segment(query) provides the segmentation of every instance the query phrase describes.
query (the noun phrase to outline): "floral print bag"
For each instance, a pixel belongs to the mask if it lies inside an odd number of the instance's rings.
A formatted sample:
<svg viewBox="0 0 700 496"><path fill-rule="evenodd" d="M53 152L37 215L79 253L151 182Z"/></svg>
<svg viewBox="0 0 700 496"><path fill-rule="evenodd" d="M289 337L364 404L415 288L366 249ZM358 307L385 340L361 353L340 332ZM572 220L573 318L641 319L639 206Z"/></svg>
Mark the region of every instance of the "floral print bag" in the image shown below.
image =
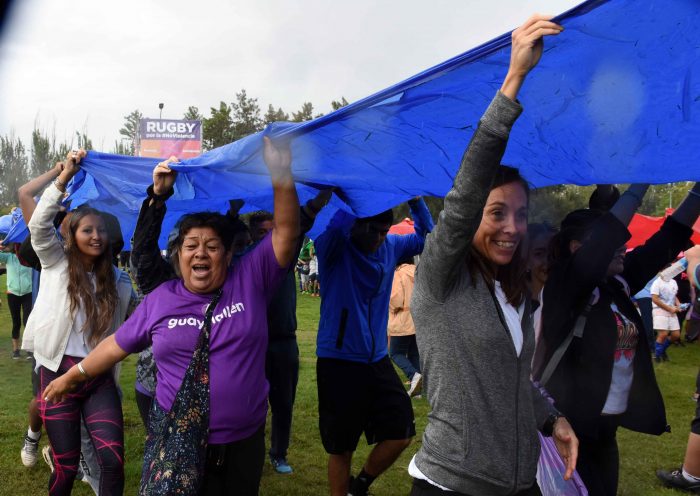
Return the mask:
<svg viewBox="0 0 700 496"><path fill-rule="evenodd" d="M209 376L209 337L213 312L221 296L220 289L207 307L204 324L198 343L170 411L163 410L154 399L149 419L149 432L144 451L144 464L139 494L143 496L160 495L197 495L203 480L209 430L210 399Z"/></svg>

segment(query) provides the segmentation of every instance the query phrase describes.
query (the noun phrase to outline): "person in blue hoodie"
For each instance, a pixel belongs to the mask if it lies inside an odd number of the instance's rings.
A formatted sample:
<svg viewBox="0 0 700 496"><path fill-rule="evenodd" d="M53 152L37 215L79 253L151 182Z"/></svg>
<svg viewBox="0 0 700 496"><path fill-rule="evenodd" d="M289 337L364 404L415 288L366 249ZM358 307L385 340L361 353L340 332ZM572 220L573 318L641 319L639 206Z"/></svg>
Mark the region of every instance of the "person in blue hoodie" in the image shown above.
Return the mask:
<svg viewBox="0 0 700 496"><path fill-rule="evenodd" d="M326 230L314 241L318 260L322 297L317 345L317 378L319 405L319 424L323 445L329 455L328 476L332 496L364 495L373 480L390 467L415 435L415 424L410 399L388 356L387 341L388 310L394 271L397 261L422 252L426 235L434 224L423 199L412 199L409 204L415 223L415 234L401 236L387 234L394 218L391 210L366 218L357 218L343 211L337 213ZM350 477L352 456L363 431L369 444L376 444L357 478Z"/></svg>

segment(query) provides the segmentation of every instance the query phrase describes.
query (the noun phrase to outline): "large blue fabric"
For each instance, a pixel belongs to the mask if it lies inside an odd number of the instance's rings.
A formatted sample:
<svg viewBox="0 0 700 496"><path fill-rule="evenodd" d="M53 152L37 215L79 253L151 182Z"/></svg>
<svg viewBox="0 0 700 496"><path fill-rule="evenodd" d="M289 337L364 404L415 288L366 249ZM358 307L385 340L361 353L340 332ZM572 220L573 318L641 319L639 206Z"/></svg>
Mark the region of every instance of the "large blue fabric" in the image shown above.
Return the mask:
<svg viewBox="0 0 700 496"><path fill-rule="evenodd" d="M11 224L4 239L4 243L21 243L30 234L24 220L21 209L17 208L12 214Z"/></svg>
<svg viewBox="0 0 700 496"><path fill-rule="evenodd" d="M700 180L700 3L696 0L596 0L586 2L557 18L566 29L560 36L546 39L543 59L527 80L519 96L525 110L512 133L504 163L516 166L535 187L567 183L580 184L642 182L661 183L682 180ZM338 207L360 216L373 214L420 194L442 196L449 190L464 150L481 115L502 82L508 66L510 35L506 34L387 89L316 120L300 124L274 123L264 131L173 166L180 171L161 242L178 216L187 211L214 209L224 211L228 198L245 198L247 210L272 207L271 185L260 153L263 134L291 139L294 172L302 202L311 198L320 186L335 185L342 189L312 231L317 234ZM156 160L118 156L90 152L83 163L87 174L75 183L74 206L85 201L118 214L128 240Z"/></svg>
<svg viewBox="0 0 700 496"><path fill-rule="evenodd" d="M0 234L7 234L7 233L10 229L12 225L12 217L11 213L6 215L0 216Z"/></svg>

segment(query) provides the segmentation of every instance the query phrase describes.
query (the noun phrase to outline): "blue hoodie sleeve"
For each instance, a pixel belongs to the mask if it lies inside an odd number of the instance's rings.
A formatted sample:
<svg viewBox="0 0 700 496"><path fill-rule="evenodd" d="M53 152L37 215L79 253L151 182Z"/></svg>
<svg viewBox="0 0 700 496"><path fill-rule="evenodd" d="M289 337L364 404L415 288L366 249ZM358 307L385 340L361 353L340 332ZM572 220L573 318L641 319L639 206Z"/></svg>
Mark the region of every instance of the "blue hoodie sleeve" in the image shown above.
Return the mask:
<svg viewBox="0 0 700 496"><path fill-rule="evenodd" d="M332 264L341 257L350 234L350 230L355 222L356 217L342 210L338 210L329 223L325 231L314 240L314 247L320 264L326 267Z"/></svg>
<svg viewBox="0 0 700 496"><path fill-rule="evenodd" d="M410 201L409 205L414 223L415 234L399 236L396 236L395 251L395 256L397 260L420 254L423 250L425 239L428 233L432 231L434 224L428 208L424 200L421 198Z"/></svg>

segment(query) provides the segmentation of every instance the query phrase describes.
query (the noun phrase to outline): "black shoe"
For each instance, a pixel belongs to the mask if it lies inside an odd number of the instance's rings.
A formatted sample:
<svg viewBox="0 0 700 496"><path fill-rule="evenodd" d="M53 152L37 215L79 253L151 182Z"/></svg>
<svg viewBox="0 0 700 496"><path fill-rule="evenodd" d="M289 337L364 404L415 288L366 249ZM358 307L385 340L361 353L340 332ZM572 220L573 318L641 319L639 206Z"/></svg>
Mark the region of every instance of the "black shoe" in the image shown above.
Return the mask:
<svg viewBox="0 0 700 496"><path fill-rule="evenodd" d="M17 360L21 358L19 350L15 350L12 355L12 359Z"/></svg>
<svg viewBox="0 0 700 496"><path fill-rule="evenodd" d="M348 496L369 496L368 489L362 481L351 476L350 478L349 485Z"/></svg>
<svg viewBox="0 0 700 496"><path fill-rule="evenodd" d="M663 470L657 471L656 475L666 486L695 493L700 493L700 482L690 482L683 476L681 468L670 472Z"/></svg>
<svg viewBox="0 0 700 496"><path fill-rule="evenodd" d="M661 357L661 359L665 362L670 361L670 359L667 354L668 353L664 352Z"/></svg>
<svg viewBox="0 0 700 496"><path fill-rule="evenodd" d="M654 357L654 361L658 364L661 363L662 360L660 356L659 355L655 355Z"/></svg>

